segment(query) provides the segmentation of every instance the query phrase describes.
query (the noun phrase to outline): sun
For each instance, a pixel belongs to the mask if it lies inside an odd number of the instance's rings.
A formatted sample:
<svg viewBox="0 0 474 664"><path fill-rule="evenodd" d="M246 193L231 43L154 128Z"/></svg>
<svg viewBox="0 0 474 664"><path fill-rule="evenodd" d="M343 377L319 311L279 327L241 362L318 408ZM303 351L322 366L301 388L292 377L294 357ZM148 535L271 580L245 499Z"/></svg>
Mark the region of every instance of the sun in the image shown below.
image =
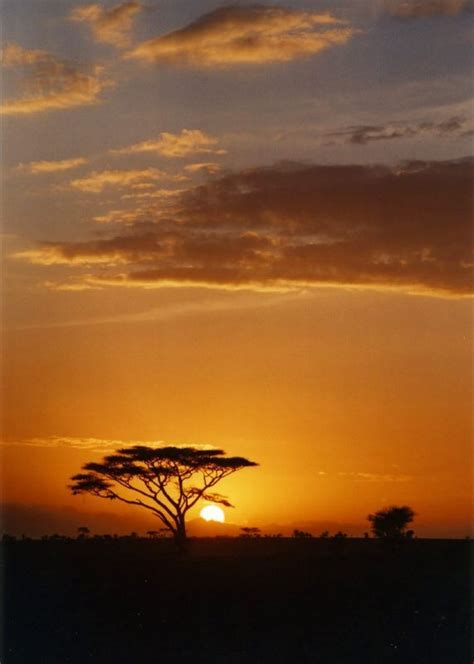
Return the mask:
<svg viewBox="0 0 474 664"><path fill-rule="evenodd" d="M221 508L216 505L211 504L203 507L200 512L200 517L207 521L213 521L223 523L225 520L225 516L224 512Z"/></svg>

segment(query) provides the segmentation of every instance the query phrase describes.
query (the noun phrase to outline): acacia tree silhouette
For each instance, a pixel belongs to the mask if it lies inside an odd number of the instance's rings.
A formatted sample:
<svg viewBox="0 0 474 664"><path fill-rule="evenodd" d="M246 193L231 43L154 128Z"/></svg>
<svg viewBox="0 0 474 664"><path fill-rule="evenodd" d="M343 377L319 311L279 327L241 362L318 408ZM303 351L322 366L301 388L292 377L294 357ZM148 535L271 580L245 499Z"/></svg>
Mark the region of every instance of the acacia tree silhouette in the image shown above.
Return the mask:
<svg viewBox="0 0 474 664"><path fill-rule="evenodd" d="M380 510L374 514L370 514L367 518L371 524L371 530L377 538L399 539L405 537L410 533L413 535L413 531L406 531L407 525L412 522L416 514L410 506L392 506L384 509Z"/></svg>
<svg viewBox="0 0 474 664"><path fill-rule="evenodd" d="M221 480L242 468L259 465L242 457L224 457L225 451L218 449L200 449L193 447L179 447L171 446L156 448L144 446L134 446L127 448L119 449L116 453L105 457L101 463L91 462L84 465L82 469L89 472L74 475L71 479L74 483L69 486L73 494L89 493L98 497L114 500L141 507L153 513L172 534L179 549L186 549L186 514L201 499L231 507L226 497L209 491ZM199 477L199 485L194 484Z"/></svg>

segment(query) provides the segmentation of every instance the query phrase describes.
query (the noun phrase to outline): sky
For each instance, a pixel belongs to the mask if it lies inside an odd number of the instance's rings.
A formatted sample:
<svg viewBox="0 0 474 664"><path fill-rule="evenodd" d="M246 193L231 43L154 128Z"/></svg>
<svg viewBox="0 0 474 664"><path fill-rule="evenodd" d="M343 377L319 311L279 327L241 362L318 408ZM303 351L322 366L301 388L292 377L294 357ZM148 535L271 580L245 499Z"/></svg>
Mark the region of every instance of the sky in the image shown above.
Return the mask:
<svg viewBox="0 0 474 664"><path fill-rule="evenodd" d="M244 525L342 523L364 533L369 512L394 504L409 504L416 511L415 532L427 536L464 536L470 531L472 491L472 135L472 23L474 4L469 0L315 0L262 3L169 0L92 4L66 0L2 2L2 285L2 452L4 514L43 514L75 509L79 518L97 512L130 517L132 508L68 493L68 480L85 463L132 443L212 445L260 463L225 480L219 488L236 507L226 510L226 521ZM26 527L19 516L14 528Z"/></svg>

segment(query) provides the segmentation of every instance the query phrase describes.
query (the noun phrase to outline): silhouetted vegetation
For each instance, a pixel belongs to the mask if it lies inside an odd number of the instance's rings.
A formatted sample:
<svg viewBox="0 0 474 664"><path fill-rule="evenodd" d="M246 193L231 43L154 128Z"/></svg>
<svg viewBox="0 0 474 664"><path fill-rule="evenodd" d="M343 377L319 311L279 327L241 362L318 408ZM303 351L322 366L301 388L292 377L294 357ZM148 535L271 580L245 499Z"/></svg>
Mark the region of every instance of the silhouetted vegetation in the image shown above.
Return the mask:
<svg viewBox="0 0 474 664"><path fill-rule="evenodd" d="M350 538L342 529L332 534L326 530L317 537L297 528L290 537L262 534L258 527L243 527L240 537L190 538L190 556L178 556L168 527L125 535L91 534L88 526L79 526L75 538L54 533L37 540L4 534L2 538L5 566L5 642L1 661L10 664L37 661L41 664L127 663L156 660L158 642L160 661L172 664L209 664L259 662L312 664L316 661L341 664L392 663L464 664L469 655L469 542L414 540L414 532L406 528L415 516L412 508L392 506L368 516L376 537ZM402 540L413 540L406 547L397 544ZM387 547L385 541L398 543Z"/></svg>
<svg viewBox="0 0 474 664"><path fill-rule="evenodd" d="M240 537L248 538L252 537L254 538L259 537L261 536L261 532L260 528L254 527L242 527L241 529L242 533Z"/></svg>
<svg viewBox="0 0 474 664"><path fill-rule="evenodd" d="M293 532L293 536L294 538L303 539L312 538L312 537L311 533L295 529Z"/></svg>
<svg viewBox="0 0 474 664"><path fill-rule="evenodd" d="M148 530L146 534L152 539L163 538L169 535L170 535L170 531L166 528L161 528L158 530Z"/></svg>
<svg viewBox="0 0 474 664"><path fill-rule="evenodd" d="M409 523L413 521L415 514L411 507L405 506L392 506L383 509L375 513L368 516L368 521L372 524L371 529L374 535L378 538L390 539L413 538L414 534L413 530L406 530Z"/></svg>
<svg viewBox="0 0 474 664"><path fill-rule="evenodd" d="M231 474L243 468L258 465L242 457L225 457L222 449L199 449L191 447L169 447L154 448L142 446L119 449L115 454L104 457L101 463L89 462L82 469L88 472L78 474L72 477L73 484L69 487L74 494L88 493L101 498L116 500L148 510L159 519L173 535L175 542L180 549L184 549L186 544L186 514L201 499L231 507L225 496L210 491L216 484Z"/></svg>
<svg viewBox="0 0 474 664"><path fill-rule="evenodd" d="M338 540L343 540L347 538L348 537L347 533L345 533L342 531L338 531L333 535L333 539Z"/></svg>

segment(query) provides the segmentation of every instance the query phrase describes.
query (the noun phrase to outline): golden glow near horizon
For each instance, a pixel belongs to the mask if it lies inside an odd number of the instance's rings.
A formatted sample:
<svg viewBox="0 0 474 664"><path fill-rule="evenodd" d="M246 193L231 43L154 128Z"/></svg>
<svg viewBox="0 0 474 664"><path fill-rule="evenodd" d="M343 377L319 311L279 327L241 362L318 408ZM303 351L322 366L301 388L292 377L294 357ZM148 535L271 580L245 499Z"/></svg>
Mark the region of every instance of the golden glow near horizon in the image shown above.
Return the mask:
<svg viewBox="0 0 474 664"><path fill-rule="evenodd" d="M366 514L390 504L407 503L417 511L416 533L464 536L471 520L472 282L470 249L472 218L472 86L469 56L472 14L465 3L439 2L422 12L418 2L392 3L340 0L329 12L323 0L223 7L218 2L89 4L79 1L42 3L26 0L3 4L2 184L4 220L2 418L2 499L12 520L28 529L28 513L39 523L68 523L84 514L141 520L135 508L70 495L65 485L82 464L137 442L213 445L261 464L225 479L221 490L233 503L232 524L256 526L313 523L322 530L352 525L354 533L367 531Z"/></svg>
<svg viewBox="0 0 474 664"><path fill-rule="evenodd" d="M225 523L225 514L222 508L216 505L212 504L211 505L207 505L202 508L199 513L201 518L208 522L213 521L221 523Z"/></svg>

